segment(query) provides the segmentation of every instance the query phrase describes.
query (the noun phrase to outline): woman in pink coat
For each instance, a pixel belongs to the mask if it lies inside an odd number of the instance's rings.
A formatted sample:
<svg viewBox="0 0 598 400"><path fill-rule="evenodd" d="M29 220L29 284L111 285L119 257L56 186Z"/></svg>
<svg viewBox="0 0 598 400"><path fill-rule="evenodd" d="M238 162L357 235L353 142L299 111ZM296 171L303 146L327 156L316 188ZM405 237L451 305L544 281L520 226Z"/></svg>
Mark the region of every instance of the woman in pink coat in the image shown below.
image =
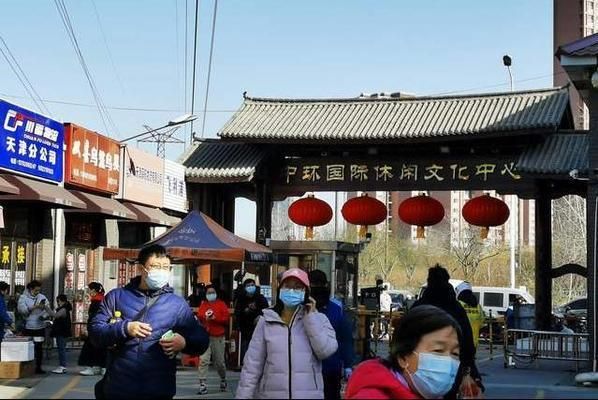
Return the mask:
<svg viewBox="0 0 598 400"><path fill-rule="evenodd" d="M309 296L309 281L307 273L297 268L292 268L285 272L281 279L279 293L276 305L272 308L263 310L263 315L258 322L244 359L243 367L236 395L237 399L269 398L314 399L323 398L323 382L321 370L321 361L334 353L338 348L335 332L326 316L318 312L315 306L315 300Z"/></svg>

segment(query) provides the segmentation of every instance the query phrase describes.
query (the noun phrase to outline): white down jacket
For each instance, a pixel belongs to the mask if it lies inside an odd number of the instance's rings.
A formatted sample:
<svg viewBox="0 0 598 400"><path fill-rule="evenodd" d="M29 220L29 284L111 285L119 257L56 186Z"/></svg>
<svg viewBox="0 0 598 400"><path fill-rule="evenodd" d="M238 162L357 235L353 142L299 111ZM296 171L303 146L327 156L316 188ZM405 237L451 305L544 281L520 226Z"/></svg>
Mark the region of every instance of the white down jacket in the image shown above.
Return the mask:
<svg viewBox="0 0 598 400"><path fill-rule="evenodd" d="M244 359L244 362L236 395L237 399L320 399L324 398L321 361L335 353L338 345L335 333L326 315L315 311L305 314L303 306L299 306L288 327L282 320L278 313L271 309L263 309L263 315L259 319Z"/></svg>

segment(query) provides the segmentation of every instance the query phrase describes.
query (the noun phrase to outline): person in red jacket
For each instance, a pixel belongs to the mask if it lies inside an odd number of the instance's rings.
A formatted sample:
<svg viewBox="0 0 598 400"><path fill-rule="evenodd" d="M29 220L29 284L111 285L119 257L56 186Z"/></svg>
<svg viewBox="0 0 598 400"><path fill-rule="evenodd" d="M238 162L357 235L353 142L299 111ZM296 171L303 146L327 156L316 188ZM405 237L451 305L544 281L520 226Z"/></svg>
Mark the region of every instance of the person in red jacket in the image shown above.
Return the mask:
<svg viewBox="0 0 598 400"><path fill-rule="evenodd" d="M434 306L427 305L413 308L400 320L392 338L390 355L387 360L374 359L363 362L354 371L347 385L345 399L425 399L442 398L453 386L459 365L459 357L461 333L459 325L449 314Z"/></svg>
<svg viewBox="0 0 598 400"><path fill-rule="evenodd" d="M229 323L229 310L227 304L223 301L219 299L215 287L209 284L206 288L206 300L202 301L197 313L198 318L209 334L210 340L209 346L205 353L200 356L199 374L200 386L198 394L207 394L208 392L206 381L210 359L211 357L215 366L221 379L220 388L220 392L225 392L227 388L225 360L225 332L226 328Z"/></svg>

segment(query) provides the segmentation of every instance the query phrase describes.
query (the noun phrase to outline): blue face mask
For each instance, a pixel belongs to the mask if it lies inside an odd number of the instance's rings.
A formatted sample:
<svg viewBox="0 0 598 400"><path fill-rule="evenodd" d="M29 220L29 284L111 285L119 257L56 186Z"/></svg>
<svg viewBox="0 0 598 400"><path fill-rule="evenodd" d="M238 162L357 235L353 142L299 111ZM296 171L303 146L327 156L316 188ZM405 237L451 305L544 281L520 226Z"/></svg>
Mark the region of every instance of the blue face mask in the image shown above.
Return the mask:
<svg viewBox="0 0 598 400"><path fill-rule="evenodd" d="M169 281L171 275L170 271L159 269L153 269L147 272L145 281L150 290L157 290L167 285Z"/></svg>
<svg viewBox="0 0 598 400"><path fill-rule="evenodd" d="M206 295L206 299L210 302L212 302L216 300L217 298L217 294L215 293L211 293Z"/></svg>
<svg viewBox="0 0 598 400"><path fill-rule="evenodd" d="M449 356L445 356L432 353L415 353L418 354L418 367L415 373L411 374L407 371L407 375L409 376L414 388L424 399L439 398L448 393L454 383L460 363L456 360Z"/></svg>
<svg viewBox="0 0 598 400"><path fill-rule="evenodd" d="M256 286L252 285L251 286L247 286L246 285L245 290L248 295L253 295L256 291Z"/></svg>
<svg viewBox="0 0 598 400"><path fill-rule="evenodd" d="M280 291L280 298L281 300L287 308L295 308L303 302L305 297L305 291L301 290L282 288Z"/></svg>

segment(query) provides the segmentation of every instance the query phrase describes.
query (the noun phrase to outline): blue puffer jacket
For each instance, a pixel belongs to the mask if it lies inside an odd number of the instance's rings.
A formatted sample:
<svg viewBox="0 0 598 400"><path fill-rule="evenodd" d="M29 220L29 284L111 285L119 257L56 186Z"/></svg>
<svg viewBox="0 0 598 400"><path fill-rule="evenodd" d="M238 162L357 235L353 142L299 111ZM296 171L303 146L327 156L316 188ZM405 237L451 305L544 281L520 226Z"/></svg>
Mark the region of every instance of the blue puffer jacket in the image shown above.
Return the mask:
<svg viewBox="0 0 598 400"><path fill-rule="evenodd" d="M342 309L336 302L330 301L318 310L326 315L335 331L338 343L338 348L336 352L322 362L322 374L341 373L343 368L351 368L355 359L353 344L352 330L351 326Z"/></svg>
<svg viewBox="0 0 598 400"><path fill-rule="evenodd" d="M167 358L158 342L162 335L170 329L182 335L186 341L186 348L182 351L189 354L202 354L208 348L209 338L206 331L195 318L187 303L180 297L174 294L172 288L167 286L148 295L138 289L142 277L135 277L126 287L112 290L106 295L98 313L93 319L89 327L90 338L95 345L102 348L116 347L108 351L107 371L104 380L104 393L107 398L172 398L176 393L176 359ZM153 334L145 339L131 338L127 335L127 324L133 321L139 321L151 324ZM122 313L122 320L114 323L109 322L116 310Z"/></svg>

